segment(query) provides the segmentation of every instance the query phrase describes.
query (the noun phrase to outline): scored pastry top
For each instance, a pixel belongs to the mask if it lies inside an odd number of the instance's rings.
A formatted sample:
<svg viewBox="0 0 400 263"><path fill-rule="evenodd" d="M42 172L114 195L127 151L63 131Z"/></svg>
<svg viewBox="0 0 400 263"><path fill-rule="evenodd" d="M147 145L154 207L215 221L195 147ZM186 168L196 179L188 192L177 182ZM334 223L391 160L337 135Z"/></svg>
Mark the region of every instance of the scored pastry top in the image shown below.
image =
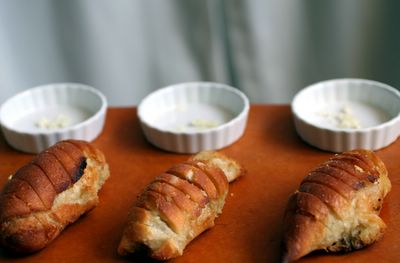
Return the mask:
<svg viewBox="0 0 400 263"><path fill-rule="evenodd" d="M56 196L70 187L81 178L87 165L87 159L89 158L105 164L105 158L103 154L88 143L83 141L73 140L66 140L58 143L37 155L31 162L18 169L4 187L0 199L0 211L3 211L0 216L0 222L12 217L20 217L35 212L44 211L50 209Z"/></svg>

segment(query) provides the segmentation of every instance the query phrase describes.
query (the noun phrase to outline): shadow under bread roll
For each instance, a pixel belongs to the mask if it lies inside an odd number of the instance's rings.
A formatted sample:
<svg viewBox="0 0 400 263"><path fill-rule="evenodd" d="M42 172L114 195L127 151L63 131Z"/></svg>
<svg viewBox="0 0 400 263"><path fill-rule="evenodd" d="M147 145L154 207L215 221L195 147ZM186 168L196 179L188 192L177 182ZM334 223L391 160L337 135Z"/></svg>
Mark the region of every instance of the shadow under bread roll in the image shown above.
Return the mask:
<svg viewBox="0 0 400 263"><path fill-rule="evenodd" d="M182 255L184 249L190 242L204 231L214 226L214 220L222 211L229 188L229 183L244 173L243 168L235 161L217 152L206 151L198 154L183 163L177 164L155 178L141 194L130 211L128 221L118 248L119 255L126 255L142 251L157 260L167 260Z"/></svg>
<svg viewBox="0 0 400 263"><path fill-rule="evenodd" d="M74 140L68 140L59 142L40 153L29 163L19 169L9 180L4 187L0 195L0 245L10 252L17 253L32 253L42 249L57 237L65 227L74 222L83 214L94 208L98 203L98 192L109 175L108 165L102 152L84 141Z"/></svg>

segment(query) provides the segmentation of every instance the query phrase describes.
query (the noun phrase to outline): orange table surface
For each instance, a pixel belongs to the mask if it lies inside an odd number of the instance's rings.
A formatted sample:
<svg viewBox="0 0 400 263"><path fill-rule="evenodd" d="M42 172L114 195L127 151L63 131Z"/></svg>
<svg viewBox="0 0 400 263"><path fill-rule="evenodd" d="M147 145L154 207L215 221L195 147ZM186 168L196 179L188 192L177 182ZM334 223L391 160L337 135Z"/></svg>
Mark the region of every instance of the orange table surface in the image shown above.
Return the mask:
<svg viewBox="0 0 400 263"><path fill-rule="evenodd" d="M184 255L170 262L195 262L279 262L282 224L282 218L288 197L298 186L303 177L317 165L333 155L307 145L296 135L289 105L252 105L246 130L242 138L230 146L220 151L238 160L247 170L247 175L232 183L223 212L216 220L214 228L206 231L190 243L184 251ZM0 250L0 262L149 262L149 259L132 257L126 258L118 256L116 251L127 216L128 209L145 186L156 176L174 164L186 160L189 155L170 153L156 148L146 141L141 131L135 108L110 108L107 113L106 123L103 133L92 143L104 152L110 166L111 176L100 191L100 204L93 210L68 227L56 240L43 250L33 255L21 257L10 257ZM392 184L392 190L385 200L381 215L387 225L387 230L383 238L371 246L352 253L340 254L315 253L300 260L300 262L386 262L400 262L400 140L377 152L387 166ZM30 161L33 156L16 151L7 145L2 135L0 135L0 185L4 185L9 175L21 166Z"/></svg>

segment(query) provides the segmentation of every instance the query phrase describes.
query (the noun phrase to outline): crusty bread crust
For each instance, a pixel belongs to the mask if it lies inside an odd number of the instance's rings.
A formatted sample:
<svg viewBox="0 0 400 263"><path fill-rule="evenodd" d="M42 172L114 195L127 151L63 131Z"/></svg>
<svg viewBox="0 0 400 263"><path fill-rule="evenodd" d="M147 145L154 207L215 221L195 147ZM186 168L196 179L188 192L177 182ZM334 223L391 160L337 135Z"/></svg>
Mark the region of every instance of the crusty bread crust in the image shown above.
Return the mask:
<svg viewBox="0 0 400 263"><path fill-rule="evenodd" d="M337 155L319 166L307 175L301 183L299 189L289 199L284 218L284 251L282 262L292 262L315 250L338 251L352 251L371 244L382 237L386 226L379 215L384 198L391 189L391 184L384 164L373 152L366 150L355 150Z"/></svg>
<svg viewBox="0 0 400 263"><path fill-rule="evenodd" d="M128 221L122 236L118 249L118 254L125 255L144 249L151 257L161 260L167 260L182 255L184 249L188 243L204 231L214 225L214 220L222 211L229 187L228 178L232 181L242 175L245 170L233 160L219 153L213 152L201 152L187 161L173 166L164 173L154 179L141 194L128 215Z"/></svg>
<svg viewBox="0 0 400 263"><path fill-rule="evenodd" d="M67 225L77 220L81 215L95 207L98 202L97 193L109 175L108 166L102 153L87 142L75 140L66 140L58 143L36 156L32 161L18 170L6 184L0 195L0 243L7 250L17 253L30 253L35 252L43 248L58 236Z"/></svg>

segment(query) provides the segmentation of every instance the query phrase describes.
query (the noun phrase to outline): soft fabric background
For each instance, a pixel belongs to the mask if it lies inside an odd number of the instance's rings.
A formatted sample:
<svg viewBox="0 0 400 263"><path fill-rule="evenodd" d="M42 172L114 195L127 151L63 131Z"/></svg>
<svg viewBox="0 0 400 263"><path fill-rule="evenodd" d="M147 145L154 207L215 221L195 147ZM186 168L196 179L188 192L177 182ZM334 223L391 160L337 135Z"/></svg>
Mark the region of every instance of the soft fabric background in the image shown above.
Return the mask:
<svg viewBox="0 0 400 263"><path fill-rule="evenodd" d="M199 80L216 81L230 84L244 91L253 103L289 103L297 91L311 83L331 78L354 77L378 80L400 88L400 37L398 27L400 23L400 0L341 0L331 1L309 0L80 0L34 0L0 0L0 103L17 92L38 85L56 82L79 82L94 86L104 92L112 106L137 105L146 94L165 85L181 82Z"/></svg>

